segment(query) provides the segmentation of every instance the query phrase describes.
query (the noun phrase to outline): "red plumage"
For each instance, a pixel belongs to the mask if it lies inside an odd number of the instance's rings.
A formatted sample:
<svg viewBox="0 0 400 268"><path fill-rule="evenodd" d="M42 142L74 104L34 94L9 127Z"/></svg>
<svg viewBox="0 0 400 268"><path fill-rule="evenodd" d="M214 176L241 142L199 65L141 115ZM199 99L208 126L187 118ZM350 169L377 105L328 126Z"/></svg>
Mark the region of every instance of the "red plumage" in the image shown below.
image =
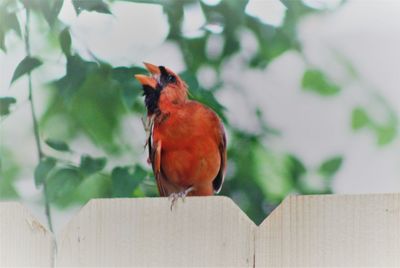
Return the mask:
<svg viewBox="0 0 400 268"><path fill-rule="evenodd" d="M151 128L149 135L149 157L157 183L158 189L161 196L177 195L182 196L190 195L195 196L211 195L220 191L225 175L227 158L226 147L226 139L223 124L215 112L201 103L187 99L187 86L183 80L168 68L144 63L153 76L136 75L137 79L141 82L145 90L146 104L148 111L148 121Z"/></svg>

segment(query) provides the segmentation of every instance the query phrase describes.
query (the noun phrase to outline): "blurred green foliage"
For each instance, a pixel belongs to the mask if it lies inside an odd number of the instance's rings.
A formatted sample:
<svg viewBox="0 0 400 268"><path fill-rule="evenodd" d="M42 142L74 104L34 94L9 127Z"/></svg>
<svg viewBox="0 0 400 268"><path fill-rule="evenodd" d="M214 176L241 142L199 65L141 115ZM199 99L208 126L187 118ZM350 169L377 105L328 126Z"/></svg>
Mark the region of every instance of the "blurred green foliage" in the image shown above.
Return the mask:
<svg viewBox="0 0 400 268"><path fill-rule="evenodd" d="M17 191L15 186L15 182L18 177L20 172L20 168L18 164L13 157L11 151L2 148L1 152L0 165L1 176L0 183L0 199L12 199L19 198L19 195Z"/></svg>
<svg viewBox="0 0 400 268"><path fill-rule="evenodd" d="M63 4L63 0L50 1L34 0L5 0L0 2L0 49L6 52L5 35L14 30L22 39L23 26L17 15L21 10L28 9L48 24L48 32L41 34L51 43L51 36L58 36L57 48L66 58L66 75L46 85L50 90L46 111L40 119L40 134L48 138L42 141L45 146L45 154L32 172L32 177L39 188L46 184L50 202L61 208L86 202L91 198L104 197L125 197L156 196L157 192L150 167L134 163L121 162L113 167L121 156L144 154L145 151L135 152L122 138L121 124L125 117L142 117L145 111L140 85L132 76L137 73L147 73L141 66L113 66L95 57L93 62L83 59L79 53L72 48L70 31L57 18ZM283 22L280 26L269 25L245 13L246 0L224 0L214 6L199 2L208 24L219 24L224 30L220 33L214 33L206 28L202 36L194 38L186 37L182 32L182 23L185 6L193 4L196 0L130 0L129 2L160 4L168 18L170 30L167 39L178 44L186 64L186 70L180 74L190 87L190 97L212 107L223 119L230 137L228 150L229 168L222 194L232 197L257 224L287 195L293 193L307 194L332 192L332 181L344 160L340 155L322 161L319 167L307 167L299 157L290 152L275 152L268 147L268 136L277 134L264 122L259 133L248 133L233 126L226 117L226 110L214 96L224 83L220 78L222 63L240 50L240 33L244 28L254 33L259 47L257 53L245 63L251 68L263 68L285 52L291 50L303 53L297 34L297 25L303 16L320 11L307 6L301 1L281 0L287 9ZM391 141L396 134L397 119L393 118L383 125L373 121L362 107L356 107L352 115L352 126L354 130L369 128L376 131L380 145ZM324 97L340 94L341 88L333 82L321 71L310 66L303 75L302 84L303 89ZM3 148L1 158L0 198L9 198L19 196L13 185L18 172L18 163L14 162L7 151ZM103 13L112 15L112 1L92 0L71 0L78 16L82 11ZM82 134L104 153L94 156L83 154L78 162L71 161L75 155L74 148L69 143ZM14 70L13 82L47 63L42 55L27 56ZM214 88L202 88L196 77L197 71L204 66L212 67L216 72L219 80ZM207 40L215 34L222 36L223 44L222 54L211 56L206 53ZM16 100L10 97L1 97L0 116L8 116ZM35 90L42 90L40 85L34 85ZM255 109L254 116L259 117L259 110Z"/></svg>
<svg viewBox="0 0 400 268"><path fill-rule="evenodd" d="M384 145L388 144L394 140L397 134L398 119L394 113L390 113L387 121L382 123L375 120L369 116L365 108L361 107L355 107L352 113L352 126L353 130L360 130L366 128L370 130L375 133L378 145Z"/></svg>
<svg viewBox="0 0 400 268"><path fill-rule="evenodd" d="M339 93L340 91L340 87L331 82L322 71L316 70L308 70L304 73L302 81L302 86L304 90L314 91L316 93L327 96L331 95L335 95Z"/></svg>

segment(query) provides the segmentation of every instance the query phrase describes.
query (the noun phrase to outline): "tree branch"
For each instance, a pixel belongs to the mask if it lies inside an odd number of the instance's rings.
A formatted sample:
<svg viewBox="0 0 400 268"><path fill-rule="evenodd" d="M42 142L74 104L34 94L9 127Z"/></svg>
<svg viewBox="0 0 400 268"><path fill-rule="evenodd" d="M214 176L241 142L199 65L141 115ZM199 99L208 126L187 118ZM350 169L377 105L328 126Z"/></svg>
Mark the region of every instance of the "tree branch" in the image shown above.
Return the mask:
<svg viewBox="0 0 400 268"><path fill-rule="evenodd" d="M32 91L33 86L32 85L32 80L31 71L28 74L28 87L29 93L28 98L30 105L33 124L33 128L39 161L40 162L44 156L40 142L39 131L38 123L35 111L34 101ZM45 200L45 213L47 218L48 224L50 231L53 231L50 206L47 189L47 183L45 180L43 184L43 189ZM28 8L26 8L26 13L25 36L25 48L27 56L31 56L30 45L29 27L30 19L30 12Z"/></svg>

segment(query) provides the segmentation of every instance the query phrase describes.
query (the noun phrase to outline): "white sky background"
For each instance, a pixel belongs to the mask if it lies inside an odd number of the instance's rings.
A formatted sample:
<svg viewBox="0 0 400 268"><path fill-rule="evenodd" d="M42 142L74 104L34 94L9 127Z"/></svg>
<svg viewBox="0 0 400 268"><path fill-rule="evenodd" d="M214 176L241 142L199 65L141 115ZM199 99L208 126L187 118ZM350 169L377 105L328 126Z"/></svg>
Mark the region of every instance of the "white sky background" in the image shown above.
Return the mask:
<svg viewBox="0 0 400 268"><path fill-rule="evenodd" d="M362 90L367 85L377 89L400 115L400 1L387 1L360 0L347 2L339 11L310 17L304 20L299 27L300 36L310 62L326 71L330 76L340 81L343 77L343 71L336 61L332 51L338 52L350 59L363 78L366 85L350 84L344 88L339 96L324 98L300 90L300 82L306 64L296 53L288 52L263 70L248 69L242 64L243 58L249 57L257 48L254 37L250 32L243 32L243 51L225 63L223 77L226 82L224 89L216 97L228 108L227 115L238 126L251 131L258 128L252 116L253 112L249 107L260 106L268 123L282 131L283 135L268 141L268 146L277 151L296 153L308 166L315 167L323 160L337 154L344 154L345 162L334 182L334 188L337 193L400 192L400 143L398 138L394 143L382 148L376 146L375 137L367 131L358 133L351 132L350 117L352 108L357 105L371 103ZM168 32L166 17L159 6L117 2L112 7L113 16L84 12L77 18L69 1L66 2L60 15L61 20L72 28L73 36L73 46L81 51L85 57L90 58L84 47L89 47L93 53L115 65L126 65L139 64L143 61L166 65L179 72L186 67L176 44L164 41ZM17 185L27 204L44 223L45 221L41 206L31 201L39 200L40 192L34 188L32 173L36 159L29 107L26 102L0 125L2 142L7 148L11 148L26 169ZM22 45L9 47L9 54L0 53L0 95L16 96L22 105L26 95L26 81L22 78L10 90L8 85L15 67L24 56ZM280 24L284 9L277 0L255 0L245 10L271 24ZM64 59L58 54L44 53L43 41L33 36L33 50L54 62L50 72L34 72L34 84L41 84L43 80L62 76ZM185 18L190 17L190 22L184 22L184 35L200 35L204 17L197 6L185 10ZM138 120L128 118L124 127L127 138L134 130L135 136L140 135L142 127ZM205 68L198 74L202 83L210 85L215 79L213 71ZM35 93L38 113L42 113L46 97L38 89ZM70 214L56 213L56 230L63 226ZM308 0L310 4L334 7L338 1ZM219 40L217 34L209 47L209 53L218 53ZM88 145L80 144L79 148L84 152L98 151ZM204 2L217 3L218 0L208 0ZM238 91L235 86L240 86L245 91ZM140 140L133 146L142 146Z"/></svg>

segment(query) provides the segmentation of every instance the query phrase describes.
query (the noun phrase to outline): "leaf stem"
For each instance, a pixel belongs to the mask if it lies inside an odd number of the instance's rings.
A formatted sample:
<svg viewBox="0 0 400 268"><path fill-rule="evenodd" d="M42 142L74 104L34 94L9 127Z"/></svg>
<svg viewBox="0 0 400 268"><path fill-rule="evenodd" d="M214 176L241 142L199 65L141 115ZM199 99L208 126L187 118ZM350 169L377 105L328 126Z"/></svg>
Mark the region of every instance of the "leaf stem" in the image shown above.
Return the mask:
<svg viewBox="0 0 400 268"><path fill-rule="evenodd" d="M37 150L39 163L43 159L44 155L41 145L40 140L39 133L39 129L37 117L35 111L35 106L32 91L33 86L32 85L32 80L31 71L28 74L28 87L29 93L28 98L30 105L33 124L33 128L35 139ZM48 195L47 188L47 184L45 181L43 184L43 189L45 201L45 212L47 219L49 228L53 233L53 227L52 222L50 205ZM31 56L30 45L29 27L30 19L30 12L28 8L26 8L26 13L25 36L25 48L27 56Z"/></svg>

